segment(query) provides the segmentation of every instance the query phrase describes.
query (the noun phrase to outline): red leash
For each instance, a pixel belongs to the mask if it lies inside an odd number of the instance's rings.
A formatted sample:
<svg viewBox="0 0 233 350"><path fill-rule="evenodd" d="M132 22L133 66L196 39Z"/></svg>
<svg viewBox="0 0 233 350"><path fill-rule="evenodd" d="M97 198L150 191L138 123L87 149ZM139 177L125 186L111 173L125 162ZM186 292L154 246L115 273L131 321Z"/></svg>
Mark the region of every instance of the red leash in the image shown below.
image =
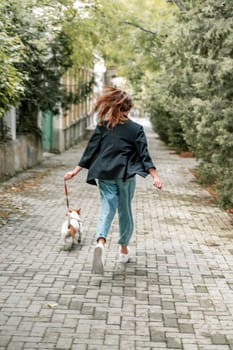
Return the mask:
<svg viewBox="0 0 233 350"><path fill-rule="evenodd" d="M69 210L69 203L68 194L68 190L66 182L66 180L64 180L64 187L66 198L67 209Z"/></svg>
<svg viewBox="0 0 233 350"><path fill-rule="evenodd" d="M64 180L64 187L66 198L67 208L69 211L69 203L68 194L68 190L65 178ZM71 178L75 175L73 171L71 177Z"/></svg>

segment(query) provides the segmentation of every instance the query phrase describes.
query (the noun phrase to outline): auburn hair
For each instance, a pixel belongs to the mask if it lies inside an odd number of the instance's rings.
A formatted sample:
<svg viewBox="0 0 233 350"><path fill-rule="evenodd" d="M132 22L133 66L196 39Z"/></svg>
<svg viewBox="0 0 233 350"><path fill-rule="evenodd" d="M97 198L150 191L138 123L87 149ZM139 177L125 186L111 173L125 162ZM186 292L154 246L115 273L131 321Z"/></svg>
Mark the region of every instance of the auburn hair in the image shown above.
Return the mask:
<svg viewBox="0 0 233 350"><path fill-rule="evenodd" d="M113 128L119 123L123 123L127 121L127 117L124 113L128 112L133 106L131 97L126 92L110 86L104 87L104 92L97 100L94 108L94 112L96 112L98 116L98 125L102 125L106 123L107 128Z"/></svg>

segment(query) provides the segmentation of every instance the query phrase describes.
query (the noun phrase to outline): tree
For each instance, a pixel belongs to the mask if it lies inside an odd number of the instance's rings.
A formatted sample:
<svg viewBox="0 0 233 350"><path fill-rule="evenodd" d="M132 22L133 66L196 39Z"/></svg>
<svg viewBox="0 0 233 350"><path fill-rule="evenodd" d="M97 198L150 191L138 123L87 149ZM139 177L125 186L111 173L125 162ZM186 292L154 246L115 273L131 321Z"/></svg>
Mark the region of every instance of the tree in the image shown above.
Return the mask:
<svg viewBox="0 0 233 350"><path fill-rule="evenodd" d="M8 80L6 86L11 94L11 98L7 99L7 91L2 91L1 100L1 114L3 115L10 105L18 103L18 107L20 120L18 127L19 132L37 131L37 119L38 111L52 110L56 111L57 104L62 102L68 98L63 90L60 82L63 75L69 68L82 65L89 66L93 63L93 49L91 48L92 38L86 31L88 19L82 16L80 9L75 9L72 0L61 0L57 1L41 0L36 1L32 0L26 0L20 3L16 0L3 0L1 7L1 13L9 25L4 27L4 34L8 41L6 41L4 56L9 63L8 66L3 65L1 77L6 76ZM17 42L20 49L15 50ZM85 94L87 89L84 86ZM22 55L20 50L24 50Z"/></svg>
<svg viewBox="0 0 233 350"><path fill-rule="evenodd" d="M9 33L12 27L12 24L7 16L5 16L4 5L2 2L0 5L0 68L0 117L1 118L10 106L14 106L18 101L19 97L22 93L24 89L22 82L22 74L16 69L15 65L22 62L24 55L23 51L24 47L22 42L17 34L15 35L10 35Z"/></svg>
<svg viewBox="0 0 233 350"><path fill-rule="evenodd" d="M155 126L162 129L164 140L179 147L187 147L193 151L196 156L202 160L199 172L203 182L216 183L219 204L225 207L233 207L233 134L232 111L233 92L232 88L233 68L233 37L232 14L233 6L231 2L209 0L204 3L198 3L192 8L183 12L180 16L180 21L175 27L172 35L168 37L162 49L163 64L157 77L152 95L156 103L152 104L153 121Z"/></svg>

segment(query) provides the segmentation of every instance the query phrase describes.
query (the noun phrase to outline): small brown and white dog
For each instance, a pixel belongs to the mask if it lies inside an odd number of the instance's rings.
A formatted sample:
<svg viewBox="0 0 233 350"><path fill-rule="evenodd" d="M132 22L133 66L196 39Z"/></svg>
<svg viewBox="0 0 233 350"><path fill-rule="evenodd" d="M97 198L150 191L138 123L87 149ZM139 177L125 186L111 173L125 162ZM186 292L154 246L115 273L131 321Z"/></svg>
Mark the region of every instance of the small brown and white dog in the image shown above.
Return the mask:
<svg viewBox="0 0 233 350"><path fill-rule="evenodd" d="M69 210L67 211L68 219L63 223L61 231L61 236L63 244L64 249L71 248L76 242L76 244L81 242L82 229L82 225L80 215L81 210L79 209L77 210Z"/></svg>

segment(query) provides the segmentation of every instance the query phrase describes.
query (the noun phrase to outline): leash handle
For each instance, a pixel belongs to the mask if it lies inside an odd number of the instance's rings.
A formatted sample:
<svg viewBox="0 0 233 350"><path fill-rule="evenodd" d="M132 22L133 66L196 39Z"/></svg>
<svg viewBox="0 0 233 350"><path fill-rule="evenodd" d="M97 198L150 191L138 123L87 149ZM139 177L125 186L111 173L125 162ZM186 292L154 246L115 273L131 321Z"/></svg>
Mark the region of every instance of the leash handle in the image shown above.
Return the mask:
<svg viewBox="0 0 233 350"><path fill-rule="evenodd" d="M69 210L69 203L68 194L68 190L66 182L66 180L64 180L64 187L66 198L67 209Z"/></svg>

